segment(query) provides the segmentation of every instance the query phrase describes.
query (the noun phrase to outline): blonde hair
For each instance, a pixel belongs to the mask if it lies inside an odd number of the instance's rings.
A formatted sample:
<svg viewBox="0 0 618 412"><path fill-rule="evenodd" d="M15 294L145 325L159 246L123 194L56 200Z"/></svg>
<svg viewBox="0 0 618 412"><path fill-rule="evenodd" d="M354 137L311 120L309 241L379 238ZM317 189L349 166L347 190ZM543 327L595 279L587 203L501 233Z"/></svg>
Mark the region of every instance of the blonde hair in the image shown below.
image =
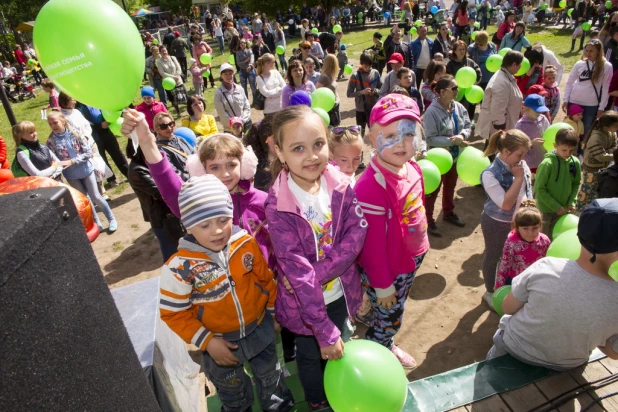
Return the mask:
<svg viewBox="0 0 618 412"><path fill-rule="evenodd" d="M362 152L364 146L364 142L362 138L360 133L357 134L353 133L349 130L345 130L345 132L337 135L331 132L328 141L329 151L331 155L336 151L342 146L347 145L355 145L359 147Z"/></svg>
<svg viewBox="0 0 618 412"><path fill-rule="evenodd" d="M512 224L512 228L516 229L523 227L542 225L542 217L541 213L537 207L535 200L531 199L527 199L522 201L520 206L516 212L513 219Z"/></svg>
<svg viewBox="0 0 618 412"><path fill-rule="evenodd" d="M485 31L478 31L475 38L474 42L478 44L476 45L484 46L488 44L489 38L488 33Z"/></svg>
<svg viewBox="0 0 618 412"><path fill-rule="evenodd" d="M272 122L273 138L274 143L278 148L282 149L284 140L283 131L284 127L289 123L298 121L302 119L307 119L307 117L313 115L316 122L318 122L324 126L325 135L329 135L328 131L325 124L319 116L319 115L306 105L298 105L294 106L291 106L277 113L274 117ZM274 156L270 164L270 169L273 181L277 178L283 169L283 163L279 160L278 156Z"/></svg>
<svg viewBox="0 0 618 412"><path fill-rule="evenodd" d="M12 135L16 146L19 146L21 143L21 138L24 134L29 133L36 131L36 125L29 121L21 121L12 127Z"/></svg>
<svg viewBox="0 0 618 412"><path fill-rule="evenodd" d="M199 160L204 166L208 160L213 160L220 156L231 158L236 158L241 161L245 150L240 140L236 137L227 133L218 133L208 137L199 147L198 152Z"/></svg>
<svg viewBox="0 0 618 412"><path fill-rule="evenodd" d="M489 139L488 145L484 152L485 156L492 155L506 150L513 152L523 147L530 148L531 142L527 135L521 131L516 129L512 129L507 131L499 131L493 134Z"/></svg>
<svg viewBox="0 0 618 412"><path fill-rule="evenodd" d="M168 118L172 120L174 120L172 116L168 113L166 112L163 112L156 114L153 120L153 126L156 130L162 122L160 121L164 118Z"/></svg>
<svg viewBox="0 0 618 412"><path fill-rule="evenodd" d="M47 116L48 123L49 121L57 118L58 119L62 122L65 128L65 129L70 130L70 126L68 121L64 115L59 111L54 110L49 114ZM49 136L50 137L52 136L54 132L52 131Z"/></svg>
<svg viewBox="0 0 618 412"><path fill-rule="evenodd" d="M321 71L321 72L330 76L334 81L339 71L339 66L337 58L332 54L328 54L324 59L323 65Z"/></svg>
<svg viewBox="0 0 618 412"><path fill-rule="evenodd" d="M274 55L273 55L269 53L266 53L260 57L257 61L256 68L257 66L257 75L262 75L263 71L263 67L265 63L270 62L274 62L275 60Z"/></svg>
<svg viewBox="0 0 618 412"><path fill-rule="evenodd" d="M556 67L552 65L549 65L544 68L544 74L550 74L557 75L557 71Z"/></svg>

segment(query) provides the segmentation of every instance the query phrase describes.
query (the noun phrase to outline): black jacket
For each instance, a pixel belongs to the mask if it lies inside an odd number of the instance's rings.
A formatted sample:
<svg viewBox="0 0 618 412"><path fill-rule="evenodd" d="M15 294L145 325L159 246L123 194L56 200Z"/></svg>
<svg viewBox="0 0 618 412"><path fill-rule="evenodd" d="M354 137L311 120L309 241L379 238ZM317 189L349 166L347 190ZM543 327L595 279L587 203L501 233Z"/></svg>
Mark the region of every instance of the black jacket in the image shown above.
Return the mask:
<svg viewBox="0 0 618 412"><path fill-rule="evenodd" d="M604 46L606 52L605 56L606 60L612 64L613 70L615 73L618 69L618 42L611 37Z"/></svg>
<svg viewBox="0 0 618 412"><path fill-rule="evenodd" d="M615 164L599 171L598 198L614 198L618 197L618 165Z"/></svg>
<svg viewBox="0 0 618 412"><path fill-rule="evenodd" d="M168 215L172 215L171 211L162 199L159 191L154 181L146 164L133 159L129 164L128 181L135 193L140 203L143 215L144 221L149 222L153 228L159 228L163 227L163 221Z"/></svg>
<svg viewBox="0 0 618 412"><path fill-rule="evenodd" d="M393 39L393 35L389 34L385 40L383 44L384 53L386 57L386 62L388 62L392 54L396 52L401 53L404 58L404 66L413 70L413 66L411 58L410 47L409 45L401 40L399 44L395 44L392 39ZM387 71L391 71L391 65L387 63Z"/></svg>
<svg viewBox="0 0 618 412"><path fill-rule="evenodd" d="M194 148L189 145L184 139L178 137L174 137L169 140L158 139L156 143L159 148L167 157L174 169L176 173L180 176L183 181L187 181L190 176L186 169L186 161L189 155L194 154Z"/></svg>

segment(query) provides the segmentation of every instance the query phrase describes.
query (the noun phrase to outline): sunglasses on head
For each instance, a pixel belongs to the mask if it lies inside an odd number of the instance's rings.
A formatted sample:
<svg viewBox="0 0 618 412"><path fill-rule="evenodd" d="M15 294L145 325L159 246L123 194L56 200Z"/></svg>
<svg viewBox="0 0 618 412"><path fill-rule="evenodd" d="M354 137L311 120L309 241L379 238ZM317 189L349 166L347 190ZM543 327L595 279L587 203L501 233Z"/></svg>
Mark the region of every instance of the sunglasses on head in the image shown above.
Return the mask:
<svg viewBox="0 0 618 412"><path fill-rule="evenodd" d="M357 125L351 125L353 126L343 127L331 127L331 130L332 134L337 135L341 135L345 133L347 131L349 131L354 134L360 134L361 130L361 126Z"/></svg>
<svg viewBox="0 0 618 412"><path fill-rule="evenodd" d="M172 120L171 122L167 123L160 123L159 125L159 129L164 130L165 130L169 127L171 128L175 127L175 121Z"/></svg>

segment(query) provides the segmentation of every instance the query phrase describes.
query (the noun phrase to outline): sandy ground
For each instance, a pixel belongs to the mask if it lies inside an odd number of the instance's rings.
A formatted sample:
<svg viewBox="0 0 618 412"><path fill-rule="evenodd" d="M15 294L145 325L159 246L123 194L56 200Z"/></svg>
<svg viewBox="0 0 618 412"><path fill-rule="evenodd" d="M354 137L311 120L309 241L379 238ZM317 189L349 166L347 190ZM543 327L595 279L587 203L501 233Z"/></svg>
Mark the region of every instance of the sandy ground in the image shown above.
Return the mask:
<svg viewBox="0 0 618 412"><path fill-rule="evenodd" d="M484 292L484 285L480 268L484 246L480 225L480 216L486 197L482 187L470 187L459 180L456 192L456 213L467 224L463 229L441 221L442 217L437 215L437 223L443 234L442 238L430 238L431 247L418 273L407 305L402 329L396 337L396 343L415 357L420 366L408 375L409 380L414 380L483 360L492 343L492 337L497 328L499 318L481 299ZM113 234L102 233L92 246L98 259L101 269L110 288L119 287L159 275L162 260L157 241L148 224L143 221L139 201L128 187L122 194L116 196L110 203L119 223L119 230ZM345 97L346 81L340 83L338 88L341 99L341 112L344 125L355 124L354 101ZM436 202L435 213L441 213L441 195ZM260 120L260 113L253 111L254 120ZM357 331L357 337L365 332L361 326ZM478 142L477 147L481 148L482 143ZM370 152L368 147L365 156Z"/></svg>

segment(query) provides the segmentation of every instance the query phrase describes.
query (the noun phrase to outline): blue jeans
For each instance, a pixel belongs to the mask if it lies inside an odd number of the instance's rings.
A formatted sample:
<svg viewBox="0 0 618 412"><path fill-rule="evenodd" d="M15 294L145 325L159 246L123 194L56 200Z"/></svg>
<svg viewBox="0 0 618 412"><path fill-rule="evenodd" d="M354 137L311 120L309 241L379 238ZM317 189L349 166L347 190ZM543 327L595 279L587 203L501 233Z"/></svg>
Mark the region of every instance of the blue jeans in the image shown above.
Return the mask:
<svg viewBox="0 0 618 412"><path fill-rule="evenodd" d="M486 15L487 14L483 14L483 15L480 20L480 30L486 30L488 25L489 20Z"/></svg>
<svg viewBox="0 0 618 412"><path fill-rule="evenodd" d="M224 50L224 40L223 36L218 36L216 37L218 42L221 54L223 54Z"/></svg>
<svg viewBox="0 0 618 412"><path fill-rule="evenodd" d="M221 366L216 363L207 352L203 352L203 363L206 374L216 387L222 406L222 411L240 411L249 410L253 402L253 387L250 379L244 371L243 364L248 361L253 373L261 408L268 411L290 410L294 403L291 392L286 387L281 367L277 360L275 332L272 317L266 314L262 322L250 334L233 343L239 347L231 352L240 361L236 366Z"/></svg>
<svg viewBox="0 0 618 412"><path fill-rule="evenodd" d="M163 261L166 262L173 254L177 253L177 247L170 238L165 228L164 227L160 228L156 228L152 227L153 231L158 240L160 245L160 249L163 257Z"/></svg>
<svg viewBox="0 0 618 412"><path fill-rule="evenodd" d="M584 136L587 136L588 132L590 129L592 124L596 118L597 112L599 110L599 106L588 106L580 105L584 111L583 113L583 117L582 121L584 125ZM568 103L567 109L574 103Z"/></svg>
<svg viewBox="0 0 618 412"><path fill-rule="evenodd" d="M87 196L100 208L107 219L110 223L115 220L113 213L107 202L99 192L97 185L94 170L86 178L71 180L67 179L69 185L78 190L85 195L89 195ZM93 209L94 211L94 204Z"/></svg>
<svg viewBox="0 0 618 412"><path fill-rule="evenodd" d="M256 87L256 73L255 68L248 72L242 68L239 72L241 85L245 92L247 98L249 98L247 86L247 80L248 80L251 88L252 94L252 102L255 97Z"/></svg>
<svg viewBox="0 0 618 412"><path fill-rule="evenodd" d="M163 87L162 83L162 79L158 80L154 78L154 85L159 97L159 99L163 104L167 106L167 95L165 90Z"/></svg>
<svg viewBox="0 0 618 412"><path fill-rule="evenodd" d="M288 66L286 61L285 54L286 53L279 55L279 60L281 65L281 69L285 71L287 71Z"/></svg>

